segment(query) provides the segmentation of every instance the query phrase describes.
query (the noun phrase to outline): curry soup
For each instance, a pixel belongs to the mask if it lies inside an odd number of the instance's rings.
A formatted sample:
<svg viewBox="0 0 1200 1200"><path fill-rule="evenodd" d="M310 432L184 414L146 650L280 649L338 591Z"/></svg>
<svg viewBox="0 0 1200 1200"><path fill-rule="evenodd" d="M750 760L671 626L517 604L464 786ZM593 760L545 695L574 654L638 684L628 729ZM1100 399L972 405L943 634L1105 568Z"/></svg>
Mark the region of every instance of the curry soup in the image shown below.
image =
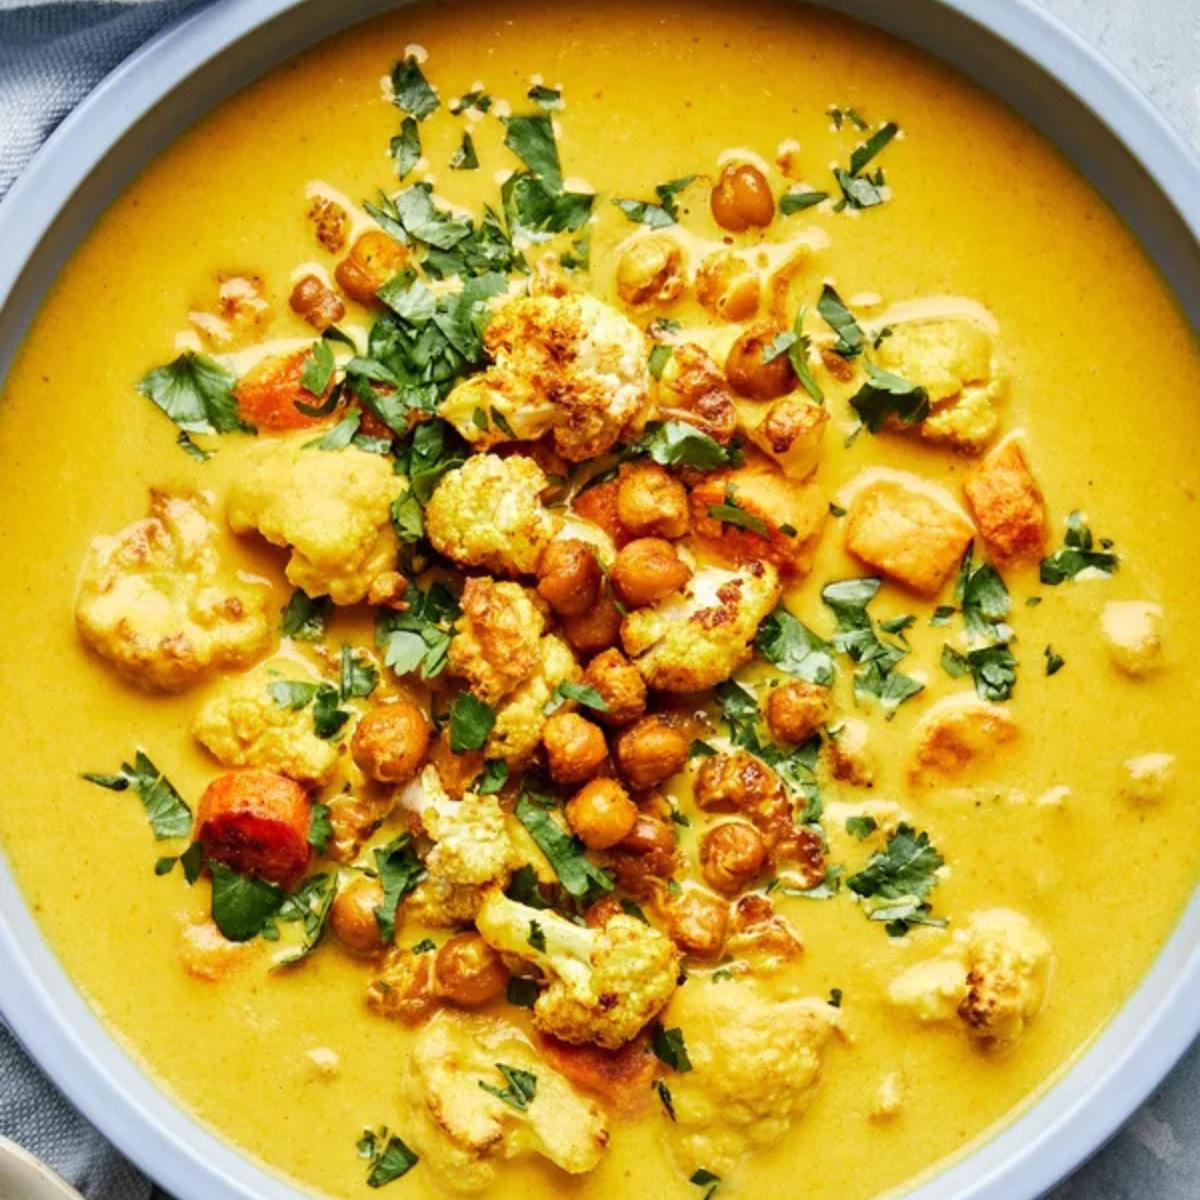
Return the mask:
<svg viewBox="0 0 1200 1200"><path fill-rule="evenodd" d="M854 24L791 5L539 5L408 8L325 42L230 100L159 158L114 204L63 271L7 381L0 407L0 603L10 638L0 839L51 945L115 1034L178 1101L247 1152L315 1194L657 1195L802 1194L815 1200L866 1200L904 1185L985 1136L1061 1073L1133 990L1197 883L1200 828L1184 783L1200 771L1200 745L1188 733L1200 574L1195 454L1200 415L1183 380L1200 370L1195 338L1127 229L1066 163L1014 115L943 65Z"/></svg>

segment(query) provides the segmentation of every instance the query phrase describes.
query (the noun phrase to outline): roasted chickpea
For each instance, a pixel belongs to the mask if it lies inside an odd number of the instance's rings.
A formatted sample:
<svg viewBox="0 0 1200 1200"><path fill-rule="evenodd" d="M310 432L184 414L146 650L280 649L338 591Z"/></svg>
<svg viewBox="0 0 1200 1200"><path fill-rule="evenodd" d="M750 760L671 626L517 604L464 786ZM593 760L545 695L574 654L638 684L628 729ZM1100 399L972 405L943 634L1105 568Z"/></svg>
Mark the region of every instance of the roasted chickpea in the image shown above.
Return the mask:
<svg viewBox="0 0 1200 1200"><path fill-rule="evenodd" d="M589 906L584 915L585 924L590 928L604 928L612 918L623 912L619 899L610 893Z"/></svg>
<svg viewBox="0 0 1200 1200"><path fill-rule="evenodd" d="M762 172L752 164L729 162L721 169L710 196L711 211L718 225L731 232L742 232L751 227L766 227L775 215L775 203L768 183Z"/></svg>
<svg viewBox="0 0 1200 1200"><path fill-rule="evenodd" d="M670 303L680 295L684 286L681 251L674 239L664 234L652 234L637 239L624 251L617 268L617 287L621 298L631 305L662 304Z"/></svg>
<svg viewBox="0 0 1200 1200"><path fill-rule="evenodd" d="M775 399L793 390L797 381L789 356L785 353L778 354L765 363L763 358L771 344L783 330L771 324L758 324L741 334L730 348L725 365L726 378L737 393L745 397L761 400Z"/></svg>
<svg viewBox="0 0 1200 1200"><path fill-rule="evenodd" d="M433 990L439 996L463 1007L477 1007L495 998L505 990L510 975L498 954L477 932L463 932L452 937L437 950L433 971Z"/></svg>
<svg viewBox="0 0 1200 1200"><path fill-rule="evenodd" d="M579 615L563 617L561 622L563 634L574 649L584 655L595 654L615 645L618 639L622 616L611 598L603 595L592 609Z"/></svg>
<svg viewBox="0 0 1200 1200"><path fill-rule="evenodd" d="M689 888L671 901L667 911L667 933L682 952L692 957L709 960L718 958L723 950L729 922L728 904L722 899L695 888Z"/></svg>
<svg viewBox="0 0 1200 1200"><path fill-rule="evenodd" d="M639 537L680 538L689 530L689 512L687 494L683 484L662 466L652 461L634 464L623 464L620 469L617 496L617 513L622 524Z"/></svg>
<svg viewBox="0 0 1200 1200"><path fill-rule="evenodd" d="M688 738L658 715L650 715L642 718L621 734L616 743L616 759L621 772L633 787L641 789L654 786L680 771L686 763L688 754Z"/></svg>
<svg viewBox="0 0 1200 1200"><path fill-rule="evenodd" d="M337 938L347 949L356 954L367 955L381 951L384 947L375 911L383 902L382 887L377 879L362 876L355 879L338 892L331 907L329 917L330 927Z"/></svg>
<svg viewBox="0 0 1200 1200"><path fill-rule="evenodd" d="M371 778L383 783L402 783L410 780L425 757L430 741L430 723L424 712L410 701L402 700L374 708L360 720L351 740L351 753L356 764Z"/></svg>
<svg viewBox="0 0 1200 1200"><path fill-rule="evenodd" d="M581 783L593 777L607 758L607 747L603 733L599 727L575 712L553 714L544 726L542 738L551 777L557 782L571 784Z"/></svg>
<svg viewBox="0 0 1200 1200"><path fill-rule="evenodd" d="M619 649L611 648L596 656L587 664L582 683L593 688L605 702L608 711L597 711L596 719L606 724L617 726L628 724L642 716L646 708L646 686L639 671Z"/></svg>
<svg viewBox="0 0 1200 1200"><path fill-rule="evenodd" d="M708 311L726 321L741 321L749 319L757 312L760 303L761 285L759 274L742 258L730 251L718 251L706 257L697 270L695 283L697 300Z"/></svg>
<svg viewBox="0 0 1200 1200"><path fill-rule="evenodd" d="M599 598L602 581L602 574L593 548L581 539L559 539L548 544L542 553L538 565L538 593L560 616L577 616L593 609Z"/></svg>
<svg viewBox="0 0 1200 1200"><path fill-rule="evenodd" d="M373 230L361 234L354 242L347 257L340 261L335 269L335 277L338 284L347 295L362 304L372 303L379 288L409 264L411 254L408 247L382 231Z"/></svg>
<svg viewBox="0 0 1200 1200"><path fill-rule="evenodd" d="M632 833L638 818L638 809L625 789L618 781L608 778L598 778L588 783L568 801L565 810L568 826L590 849L607 849L616 845Z"/></svg>
<svg viewBox="0 0 1200 1200"><path fill-rule="evenodd" d="M293 311L316 329L322 332L345 316L345 304L316 274L307 274L297 281L290 295L289 304Z"/></svg>
<svg viewBox="0 0 1200 1200"><path fill-rule="evenodd" d="M830 705L828 688L800 680L793 680L774 688L768 696L766 707L766 719L771 735L780 741L795 744L807 741L829 717Z"/></svg>
<svg viewBox="0 0 1200 1200"><path fill-rule="evenodd" d="M767 851L762 835L751 825L737 821L719 823L705 833L700 846L700 861L705 880L716 890L729 894L736 893L758 874L766 861Z"/></svg>
<svg viewBox="0 0 1200 1200"><path fill-rule="evenodd" d="M430 763L436 768L444 789L452 799L461 799L484 768L486 758L483 749L456 753L451 748L448 728L444 728L434 742L429 758Z"/></svg>
<svg viewBox="0 0 1200 1200"><path fill-rule="evenodd" d="M655 603L683 587L691 576L691 570L679 557L673 545L663 538L637 538L620 550L610 572L611 583L619 598L630 607L641 607Z"/></svg>
<svg viewBox="0 0 1200 1200"><path fill-rule="evenodd" d="M659 881L670 878L676 867L676 851L675 834L667 822L644 813L639 813L632 830L610 853L609 865L618 886L639 899L649 898L655 891Z"/></svg>

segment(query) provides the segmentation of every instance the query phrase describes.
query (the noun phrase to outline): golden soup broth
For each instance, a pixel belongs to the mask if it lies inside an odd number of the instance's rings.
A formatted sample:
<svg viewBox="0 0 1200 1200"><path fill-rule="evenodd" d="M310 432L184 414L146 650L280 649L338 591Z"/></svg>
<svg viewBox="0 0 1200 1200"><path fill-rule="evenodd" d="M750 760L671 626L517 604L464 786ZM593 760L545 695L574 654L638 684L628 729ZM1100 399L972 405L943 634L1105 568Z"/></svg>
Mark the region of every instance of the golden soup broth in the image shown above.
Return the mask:
<svg viewBox="0 0 1200 1200"><path fill-rule="evenodd" d="M831 128L831 103L899 122L904 133L882 156L893 198L857 216L813 210L778 220L770 236L813 229L828 235L803 277L810 305L826 278L846 297L970 296L994 313L1012 380L1004 427L1021 429L1060 544L1065 514L1078 507L1123 556L1115 577L1042 587L1034 567L1009 572L1020 672L1010 709L1022 736L981 787L909 792L903 769L915 721L939 695L963 688L936 665L946 630L928 627L930 607L887 585L872 607L877 616L921 613L909 636L927 690L888 721L866 708L879 769L873 797L899 799L951 865L934 896L936 911L960 922L973 910L1001 905L1026 914L1052 940L1057 962L1048 1004L1015 1052L985 1056L956 1028L920 1027L885 1004L886 983L946 936L921 930L893 940L848 901L780 900L807 945L796 972L808 996L842 989L848 1039L829 1046L820 1092L783 1143L748 1160L723 1193L863 1200L899 1187L985 1136L1065 1069L1137 985L1198 881L1200 827L1186 783L1200 772L1200 741L1188 733L1200 632L1188 602L1200 593L1196 455L1200 409L1183 381L1200 375L1195 338L1130 233L1064 160L1005 107L941 64L854 24L791 6L694 4L506 5L406 9L327 41L231 99L160 157L107 212L61 274L7 382L0 408L0 601L10 646L0 733L9 752L0 770L0 838L29 901L64 966L130 1053L186 1108L255 1157L317 1194L368 1196L355 1141L364 1125L396 1124L397 1090L412 1032L369 1013L362 1000L369 968L330 942L297 971L267 974L258 960L211 984L179 967L181 921L207 913L208 885L153 875L156 847L137 799L83 783L80 770L111 770L141 744L193 802L218 769L187 733L205 688L157 699L128 688L77 642L71 618L76 573L90 538L144 516L148 487L223 492L249 439L227 438L203 465L174 448L176 429L133 388L147 368L170 358L189 309L211 302L217 272L260 274L277 313L271 336L304 337L307 329L286 309L290 274L305 259L333 266L306 224L305 184L318 178L356 201L396 182L385 149L401 118L381 97L380 79L411 43L429 51L425 69L445 100L480 82L522 112L531 75L565 88L559 138L565 173L609 195L649 197L656 182L715 169L722 152L742 148L768 161L776 194L786 185L773 164L781 142L798 142L803 181L823 188L858 136ZM600 1168L577 1180L527 1160L502 1167L493 1194L697 1196L670 1158L656 1101L640 1121L619 1123ZM970 460L901 436L863 436L843 447L852 413L836 399L819 475L829 495L865 467L882 464L928 475L956 491ZM478 213L513 162L494 114L471 125L482 166L474 172L445 170L464 124L444 108L421 128L438 195ZM1099 609L1109 599L1155 600L1164 609L1167 664L1151 681L1133 682L1113 667L1098 628ZM830 521L811 576L796 589L791 605L815 629L831 628L817 594L824 581L865 573L842 549L839 523ZM1176 755L1176 784L1161 803L1136 806L1119 795L1125 759L1157 750ZM593 290L612 299L614 247L635 228L601 198L593 236ZM222 534L222 553L242 568L271 577L283 605L282 557L258 540ZM899 1070L908 1084L902 1110L888 1122L869 1118L881 1080ZM714 236L703 186L684 197L684 224ZM419 1167L391 1188L395 1196L437 1194L432 1173ZM338 615L333 636L370 637L366 617ZM307 1053L321 1046L337 1053L337 1071L318 1072ZM1042 650L1049 642L1067 665L1047 678ZM1059 807L1033 801L1059 785L1071 790ZM683 852L694 861L696 829L682 832ZM825 799L854 799L835 784Z"/></svg>

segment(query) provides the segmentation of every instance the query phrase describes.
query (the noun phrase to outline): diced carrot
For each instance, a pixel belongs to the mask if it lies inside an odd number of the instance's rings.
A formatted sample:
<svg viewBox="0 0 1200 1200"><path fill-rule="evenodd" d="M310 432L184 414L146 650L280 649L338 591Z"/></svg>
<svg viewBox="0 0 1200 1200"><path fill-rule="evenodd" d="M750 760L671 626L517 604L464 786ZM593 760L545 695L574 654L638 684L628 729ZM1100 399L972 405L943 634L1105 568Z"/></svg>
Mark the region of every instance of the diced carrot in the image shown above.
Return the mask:
<svg viewBox="0 0 1200 1200"><path fill-rule="evenodd" d="M251 874L288 888L298 881L308 864L310 853L308 838L311 807L307 793L299 784L286 777L267 770L243 770L220 776L207 787L199 806L196 838L208 859L222 863L242 874Z"/></svg>
<svg viewBox="0 0 1200 1200"><path fill-rule="evenodd" d="M330 387L319 398L301 387L300 381L309 351L303 350L292 353L268 356L255 365L238 382L233 391L242 418L260 430L281 431L300 429L323 423L330 417L314 417L303 412L297 406L297 402L311 408L320 407L329 396Z"/></svg>
<svg viewBox="0 0 1200 1200"><path fill-rule="evenodd" d="M617 513L618 480L613 479L589 488L577 495L572 502L572 508L578 516L599 526L609 534L619 549L634 536L621 522Z"/></svg>

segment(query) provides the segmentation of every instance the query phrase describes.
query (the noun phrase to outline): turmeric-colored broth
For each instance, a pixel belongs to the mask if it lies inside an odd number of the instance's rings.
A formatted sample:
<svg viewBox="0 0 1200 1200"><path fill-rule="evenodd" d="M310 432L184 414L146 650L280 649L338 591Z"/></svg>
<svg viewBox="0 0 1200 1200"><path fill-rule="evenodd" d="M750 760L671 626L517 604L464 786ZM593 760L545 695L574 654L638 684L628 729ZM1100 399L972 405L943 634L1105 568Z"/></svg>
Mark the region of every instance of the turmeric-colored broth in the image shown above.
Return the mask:
<svg viewBox="0 0 1200 1200"><path fill-rule="evenodd" d="M798 181L837 193L828 164L845 162L860 135L831 127L829 105L852 106L873 124L894 119L904 132L881 154L891 198L857 214L816 208L776 220L767 240L805 235L815 248L796 290L811 307L826 279L846 298L969 297L992 312L1011 382L1002 428L1018 430L1049 508L1051 550L1060 547L1066 513L1079 508L1122 556L1116 575L1040 586L1035 565L1006 571L1020 673L1009 711L1019 740L971 786L911 789L905 774L915 723L938 697L970 686L937 666L946 630L928 625L932 604L886 584L871 610L878 619L916 611L907 666L927 684L887 722L876 706L853 712L848 664L839 671L839 710L868 721L878 771L869 798L899 800L951 868L934 893L935 912L959 923L975 910L1004 906L1026 915L1051 941L1057 963L1046 1006L1011 1052L986 1054L955 1026L920 1026L885 1002L887 983L951 935L919 928L893 940L844 896L825 902L776 898L806 946L791 975L803 996L841 991L846 1038L830 1044L816 1098L780 1144L745 1159L720 1193L863 1200L902 1186L986 1135L1057 1077L1131 993L1192 893L1200 864L1200 829L1186 783L1200 771L1200 746L1188 730L1200 636L1189 601L1200 592L1195 453L1200 416L1188 386L1200 367L1194 336L1129 231L1050 145L950 68L857 25L787 4L542 5L522 0L502 8L468 3L404 9L323 43L228 101L168 150L114 203L62 273L8 378L0 405L0 604L9 632L0 839L30 904L65 968L130 1053L188 1110L257 1159L316 1194L360 1198L372 1193L354 1144L364 1126L397 1125L397 1090L413 1032L364 1008L367 967L328 940L297 970L267 973L261 940L246 963L214 983L181 969L180 925L208 914L208 883L152 874L157 848L133 794L97 790L79 778L145 749L192 805L219 768L187 732L206 688L152 697L125 684L79 644L71 621L76 575L90 539L144 516L148 487L224 495L252 439L197 439L218 452L204 464L175 449L175 427L133 388L146 370L175 356L188 312L211 303L218 273L259 275L276 314L270 337L312 338L286 302L297 264L336 261L313 241L304 188L316 179L355 202L397 185L385 150L401 115L381 97L380 80L411 45L428 51L423 67L444 101L480 83L522 113L531 76L562 87L566 106L555 114L565 175L598 190L589 275L575 284L613 302L617 248L636 231L606 197L651 197L655 183L716 169L728 150L764 159L775 195L791 185L775 163L782 142L797 142ZM596 1171L575 1179L530 1159L501 1165L491 1195L701 1196L672 1160L656 1099L637 1118L615 1122L611 1145ZM437 196L474 213L497 198L496 172L516 167L494 113L467 126L444 106L420 128ZM827 497L871 465L910 471L957 491L972 460L907 435L865 433L843 446L854 416L835 384L818 477ZM1098 622L1102 605L1122 598L1155 601L1164 611L1165 664L1150 678L1131 680L1111 663ZM835 517L789 603L814 630L833 629L818 592L830 580L871 573L845 553ZM1122 794L1125 760L1150 753L1174 754L1175 783L1158 802L1136 804ZM273 584L277 610L288 598L281 552L221 528L221 555ZM680 197L687 235L716 240L703 182ZM898 1071L906 1083L902 1105L886 1120L870 1116L882 1079ZM419 1166L390 1188L395 1196L441 1195L435 1175ZM465 126L474 134L480 169L446 170ZM371 640L366 616L337 615L330 639ZM863 799L836 781L825 786L826 805ZM682 854L694 861L699 825L681 831ZM1066 661L1053 677L1044 673L1047 644ZM332 1049L337 1067L324 1072L308 1054ZM1056 787L1070 788L1061 804L1036 802ZM495 1010L523 1023L528 1014L498 1002ZM366 327L370 317L353 306L346 323ZM698 319L693 301L671 315Z"/></svg>

